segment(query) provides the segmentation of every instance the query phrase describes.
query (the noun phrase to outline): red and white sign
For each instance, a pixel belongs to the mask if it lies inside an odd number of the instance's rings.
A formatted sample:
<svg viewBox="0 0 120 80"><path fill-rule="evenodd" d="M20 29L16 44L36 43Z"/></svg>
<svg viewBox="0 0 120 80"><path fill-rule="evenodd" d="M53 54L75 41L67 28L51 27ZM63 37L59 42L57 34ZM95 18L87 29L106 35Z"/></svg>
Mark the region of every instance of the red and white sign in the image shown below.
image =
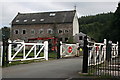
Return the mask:
<svg viewBox="0 0 120 80"><path fill-rule="evenodd" d="M71 53L72 51L72 47L70 45L68 48L68 52Z"/></svg>

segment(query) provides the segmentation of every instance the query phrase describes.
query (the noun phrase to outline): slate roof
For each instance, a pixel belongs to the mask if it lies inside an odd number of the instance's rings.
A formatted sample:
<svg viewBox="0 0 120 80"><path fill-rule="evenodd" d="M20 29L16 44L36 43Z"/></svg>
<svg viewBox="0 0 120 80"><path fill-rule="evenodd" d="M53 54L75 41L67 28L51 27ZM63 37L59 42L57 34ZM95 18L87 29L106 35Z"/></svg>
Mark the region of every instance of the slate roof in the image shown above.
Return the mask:
<svg viewBox="0 0 120 80"><path fill-rule="evenodd" d="M18 13L16 17L13 19L12 24L13 25L20 25L23 24L21 25L26 24L41 24L56 23L72 23L73 21L74 16L76 11L74 10L70 10L72 11L63 11L49 12L34 13ZM51 13L51 17L50 15ZM26 20L28 21L25 21Z"/></svg>

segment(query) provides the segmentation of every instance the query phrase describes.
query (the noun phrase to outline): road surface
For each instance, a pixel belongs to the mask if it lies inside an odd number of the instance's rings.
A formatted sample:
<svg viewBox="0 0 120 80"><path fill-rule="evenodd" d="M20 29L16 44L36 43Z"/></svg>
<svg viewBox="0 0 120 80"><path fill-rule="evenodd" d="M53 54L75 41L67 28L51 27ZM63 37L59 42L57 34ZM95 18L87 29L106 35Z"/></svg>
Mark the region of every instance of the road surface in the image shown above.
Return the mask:
<svg viewBox="0 0 120 80"><path fill-rule="evenodd" d="M36 63L24 64L13 66L5 68L3 68L2 73L2 77L5 78L78 78L80 77L78 73L79 72L82 70L82 57L76 57L74 58L60 59L56 60L52 60L41 62Z"/></svg>

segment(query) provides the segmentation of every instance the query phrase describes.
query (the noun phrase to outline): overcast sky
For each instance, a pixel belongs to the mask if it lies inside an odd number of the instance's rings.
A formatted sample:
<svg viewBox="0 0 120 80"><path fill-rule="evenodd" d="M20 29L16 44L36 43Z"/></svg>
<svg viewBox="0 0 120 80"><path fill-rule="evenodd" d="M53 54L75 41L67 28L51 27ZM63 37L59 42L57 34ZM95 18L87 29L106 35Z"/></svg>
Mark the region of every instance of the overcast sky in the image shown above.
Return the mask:
<svg viewBox="0 0 120 80"><path fill-rule="evenodd" d="M76 1L78 2L72 1L67 1L59 2L51 1L51 0L47 2L45 1L43 2L39 1L39 2L35 0L33 1L29 0L29 2L27 1L22 1L24 0L19 1L15 2L17 1L12 1L10 0L9 2L5 0L1 2L0 3L0 11L1 9L0 14L0 27L6 26L10 27L10 25L9 25L13 19L17 14L18 12L23 13L43 12L54 11L60 11L73 10L75 5L77 6L77 11L78 17L89 15L93 15L101 13L105 12L103 13L111 12L109 11L113 12L115 11L118 5L117 6L118 2L119 1L113 2L114 1L108 2L110 1L106 2L86 2L88 1L84 2L82 2L78 1L80 2Z"/></svg>

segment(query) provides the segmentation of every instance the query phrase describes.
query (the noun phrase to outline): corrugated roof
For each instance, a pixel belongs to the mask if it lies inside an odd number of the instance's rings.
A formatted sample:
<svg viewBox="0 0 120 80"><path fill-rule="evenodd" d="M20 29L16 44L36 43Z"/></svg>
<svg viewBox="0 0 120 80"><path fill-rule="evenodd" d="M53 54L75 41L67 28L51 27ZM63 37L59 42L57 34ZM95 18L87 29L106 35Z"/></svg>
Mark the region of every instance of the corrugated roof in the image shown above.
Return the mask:
<svg viewBox="0 0 120 80"><path fill-rule="evenodd" d="M49 12L34 13L18 13L16 17L13 19L12 23L13 25L18 24L40 24L45 23L43 24L48 23L72 23L73 21L74 16L76 11L74 10L70 11L63 11Z"/></svg>

